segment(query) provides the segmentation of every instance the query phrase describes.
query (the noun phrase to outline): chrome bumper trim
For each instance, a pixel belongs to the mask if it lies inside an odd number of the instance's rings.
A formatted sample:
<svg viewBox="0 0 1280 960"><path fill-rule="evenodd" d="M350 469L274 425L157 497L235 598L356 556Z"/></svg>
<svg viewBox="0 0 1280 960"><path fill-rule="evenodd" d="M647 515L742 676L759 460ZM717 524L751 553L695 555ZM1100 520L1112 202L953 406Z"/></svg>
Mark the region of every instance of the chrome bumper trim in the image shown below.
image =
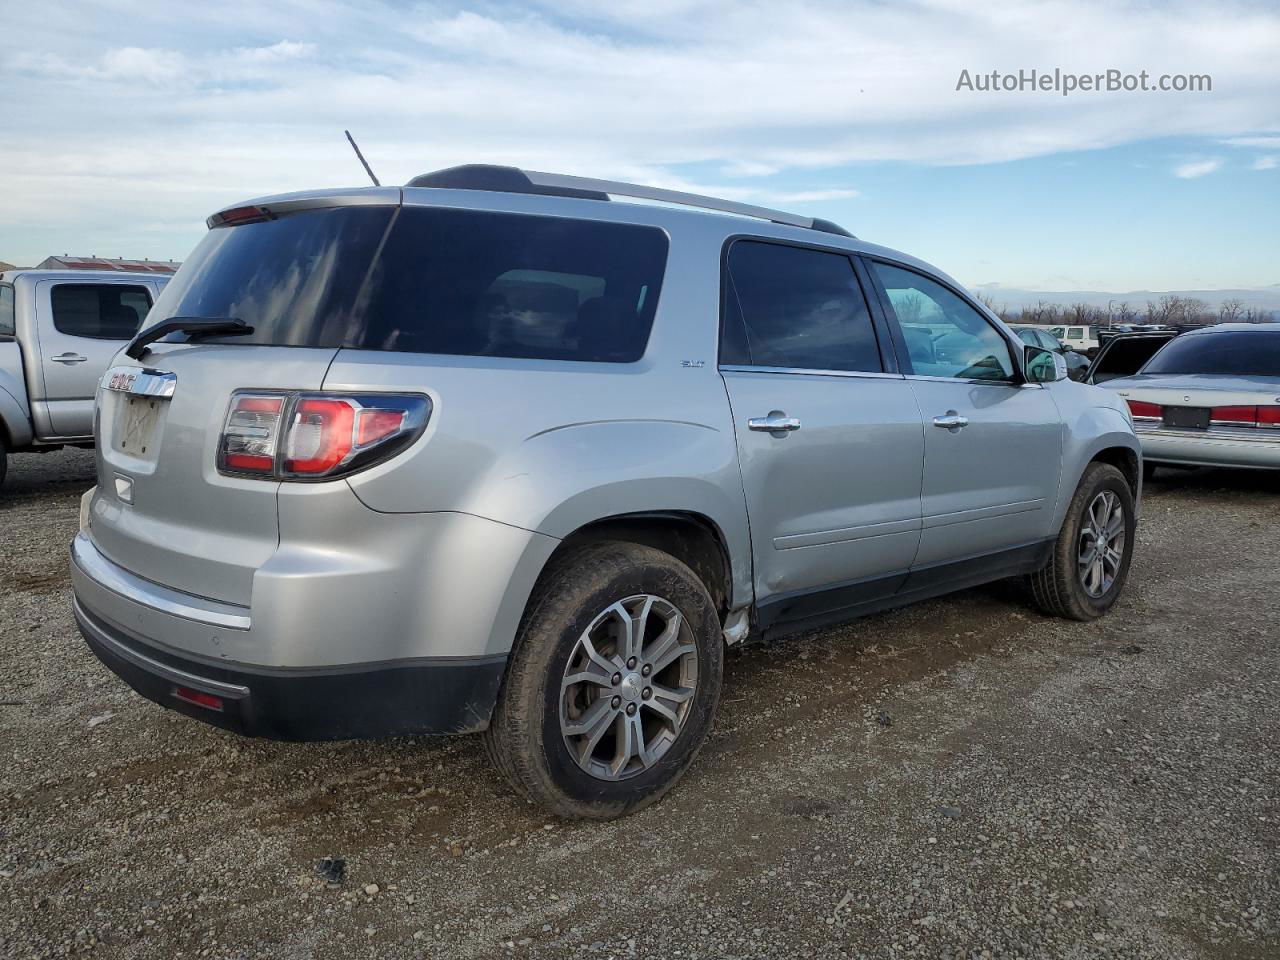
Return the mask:
<svg viewBox="0 0 1280 960"><path fill-rule="evenodd" d="M248 631L251 626L251 619L246 608L197 597L167 588L132 574L105 557L84 533L80 531L72 542L71 553L73 561L84 575L102 587L127 599L160 612L205 624L236 630Z"/></svg>

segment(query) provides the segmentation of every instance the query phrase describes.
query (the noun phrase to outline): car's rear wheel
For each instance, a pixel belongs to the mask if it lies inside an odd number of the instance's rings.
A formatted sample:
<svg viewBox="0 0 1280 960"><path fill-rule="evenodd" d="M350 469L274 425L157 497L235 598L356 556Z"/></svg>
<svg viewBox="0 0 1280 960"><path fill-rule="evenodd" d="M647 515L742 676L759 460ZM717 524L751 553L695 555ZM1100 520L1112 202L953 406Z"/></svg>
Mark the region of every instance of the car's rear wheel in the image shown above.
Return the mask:
<svg viewBox="0 0 1280 960"><path fill-rule="evenodd" d="M1124 475L1114 465L1094 463L1087 468L1073 497L1050 560L1045 567L1030 576L1030 586L1037 605L1048 614L1082 621L1094 619L1106 613L1115 603L1123 589L1132 559L1136 529L1133 494Z"/></svg>
<svg viewBox="0 0 1280 960"><path fill-rule="evenodd" d="M4 482L7 469L7 457L8 455L3 434L0 432L0 487Z"/></svg>
<svg viewBox="0 0 1280 960"><path fill-rule="evenodd" d="M605 819L628 814L658 799L677 782L707 736L719 698L723 664L723 642L716 608L705 586L687 565L656 549L628 543L608 542L587 546L558 559L539 582L522 626L485 741L497 767L521 794L563 817Z"/></svg>

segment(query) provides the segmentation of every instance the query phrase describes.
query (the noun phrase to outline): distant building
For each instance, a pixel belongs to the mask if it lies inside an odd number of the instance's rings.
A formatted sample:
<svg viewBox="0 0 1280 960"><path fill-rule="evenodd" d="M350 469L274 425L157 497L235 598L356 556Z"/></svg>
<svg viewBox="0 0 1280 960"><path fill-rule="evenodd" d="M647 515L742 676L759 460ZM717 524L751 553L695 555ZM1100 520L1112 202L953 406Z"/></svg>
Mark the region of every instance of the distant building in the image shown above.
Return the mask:
<svg viewBox="0 0 1280 960"><path fill-rule="evenodd" d="M160 274L174 274L182 263L171 261L159 261L69 256L65 254L61 256L50 256L37 265L35 269L66 269L111 270L123 272L148 272Z"/></svg>

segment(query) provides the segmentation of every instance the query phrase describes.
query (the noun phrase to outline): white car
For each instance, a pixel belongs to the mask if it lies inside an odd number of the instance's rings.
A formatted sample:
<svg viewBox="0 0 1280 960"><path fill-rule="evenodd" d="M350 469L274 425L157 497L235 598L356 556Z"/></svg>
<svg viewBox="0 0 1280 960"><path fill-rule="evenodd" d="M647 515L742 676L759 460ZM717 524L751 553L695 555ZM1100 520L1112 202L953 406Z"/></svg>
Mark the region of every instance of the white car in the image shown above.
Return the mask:
<svg viewBox="0 0 1280 960"><path fill-rule="evenodd" d="M1096 354L1099 347L1099 342L1093 327L1086 325L1060 325L1047 328L1048 332L1057 338L1066 348L1091 357Z"/></svg>

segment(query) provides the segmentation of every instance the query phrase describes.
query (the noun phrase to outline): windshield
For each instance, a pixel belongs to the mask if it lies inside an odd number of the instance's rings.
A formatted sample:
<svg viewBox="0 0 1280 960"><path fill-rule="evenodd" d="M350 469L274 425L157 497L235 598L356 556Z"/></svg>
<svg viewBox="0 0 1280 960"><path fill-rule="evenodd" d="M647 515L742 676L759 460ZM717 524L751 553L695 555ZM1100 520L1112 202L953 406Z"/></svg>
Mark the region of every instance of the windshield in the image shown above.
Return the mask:
<svg viewBox="0 0 1280 960"><path fill-rule="evenodd" d="M1261 376L1280 377L1280 328L1273 330L1219 332L1180 337L1171 341L1141 370L1141 374L1204 374L1234 376Z"/></svg>
<svg viewBox="0 0 1280 960"><path fill-rule="evenodd" d="M653 227L540 216L422 207L364 207L329 208L211 230L158 301L151 318L192 317L237 318L254 327L253 333L226 342L284 346L329 347L508 358L633 362L642 356L656 309L667 253L666 233Z"/></svg>

